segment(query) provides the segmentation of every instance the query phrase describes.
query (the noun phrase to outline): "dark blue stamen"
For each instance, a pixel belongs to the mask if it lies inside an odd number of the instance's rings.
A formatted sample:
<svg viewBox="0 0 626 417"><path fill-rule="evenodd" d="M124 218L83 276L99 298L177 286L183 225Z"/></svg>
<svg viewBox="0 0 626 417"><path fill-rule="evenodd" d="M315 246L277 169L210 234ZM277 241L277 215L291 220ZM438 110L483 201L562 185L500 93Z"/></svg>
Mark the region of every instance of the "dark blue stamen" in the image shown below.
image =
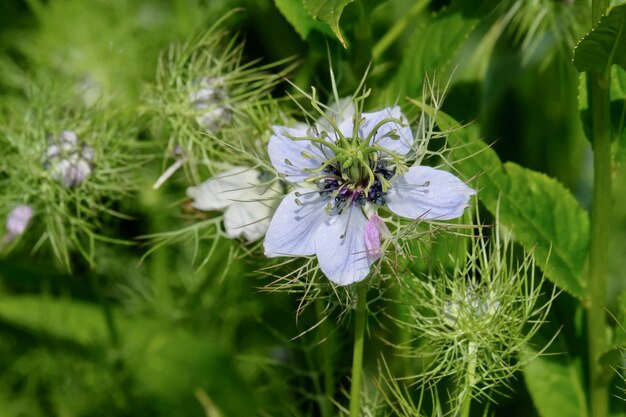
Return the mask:
<svg viewBox="0 0 626 417"><path fill-rule="evenodd" d="M383 160L372 160L371 167L375 177L374 182L368 188L369 178L363 178L346 180L341 174L341 169L333 165L329 164L322 169L322 173L329 175L318 181L317 185L321 197L333 196L333 203L329 213L332 215L339 215L348 206L352 204L357 204L363 207L367 202L382 206L386 204L385 197L386 193L383 189L383 181L389 181L395 174L396 168L388 166L389 161Z"/></svg>

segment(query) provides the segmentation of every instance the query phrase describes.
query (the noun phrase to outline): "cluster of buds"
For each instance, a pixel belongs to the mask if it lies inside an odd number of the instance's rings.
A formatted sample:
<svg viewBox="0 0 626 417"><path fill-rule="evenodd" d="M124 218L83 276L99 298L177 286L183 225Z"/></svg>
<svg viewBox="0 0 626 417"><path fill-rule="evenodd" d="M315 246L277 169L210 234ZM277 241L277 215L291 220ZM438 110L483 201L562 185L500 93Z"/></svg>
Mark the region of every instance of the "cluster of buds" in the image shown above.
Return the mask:
<svg viewBox="0 0 626 417"><path fill-rule="evenodd" d="M228 106L229 93L223 78L214 76L208 76L200 79L194 83L195 90L189 94L189 100L195 111L195 118L198 124L208 132L214 132L219 130L230 123L232 119L232 111Z"/></svg>
<svg viewBox="0 0 626 417"><path fill-rule="evenodd" d="M90 174L93 168L94 150L92 147L81 144L76 134L72 131L63 131L56 140L51 140L44 155L44 165L50 172L52 177L66 187L75 187L81 184Z"/></svg>

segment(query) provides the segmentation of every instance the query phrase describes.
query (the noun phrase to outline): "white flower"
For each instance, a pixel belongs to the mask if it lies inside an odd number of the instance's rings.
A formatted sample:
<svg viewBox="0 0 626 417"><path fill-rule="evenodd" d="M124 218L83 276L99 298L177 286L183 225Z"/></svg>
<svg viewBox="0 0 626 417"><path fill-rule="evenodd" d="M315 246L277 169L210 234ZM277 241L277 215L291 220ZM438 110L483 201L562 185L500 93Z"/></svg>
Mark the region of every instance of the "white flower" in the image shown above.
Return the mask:
<svg viewBox="0 0 626 417"><path fill-rule="evenodd" d="M322 272L333 282L340 285L346 285L362 280L368 275L371 266L380 256L380 232L386 233L378 219L369 220L379 207L385 207L394 214L411 219L434 220L446 220L461 216L474 191L455 176L445 171L417 165L409 167L403 165L413 150L414 141L413 134L398 106L376 112L357 114L338 123L329 123L330 130L323 130L318 122L315 128L303 129L274 126L268 146L269 156L278 174L298 187L283 199L271 221L264 241L266 257L316 255Z"/></svg>
<svg viewBox="0 0 626 417"><path fill-rule="evenodd" d="M33 215L33 210L30 206L26 205L19 205L11 210L7 218L6 225L6 229L8 233L7 239L12 239L17 236L21 235L25 231L28 226Z"/></svg>
<svg viewBox="0 0 626 417"><path fill-rule="evenodd" d="M194 200L192 204L194 208L205 211L224 210L224 225L227 235L232 238L243 237L250 242L257 240L264 235L269 224L274 201L280 195L277 190L264 184L261 179L262 175L259 171L249 168L236 166L225 171L195 187L189 187L186 194Z"/></svg>
<svg viewBox="0 0 626 417"><path fill-rule="evenodd" d="M56 142L50 144L46 150L44 157L44 164L50 171L52 177L63 184L67 187L74 187L80 185L90 174L92 170L92 163L94 156L94 151L92 147L81 144L76 134L71 131L62 131Z"/></svg>

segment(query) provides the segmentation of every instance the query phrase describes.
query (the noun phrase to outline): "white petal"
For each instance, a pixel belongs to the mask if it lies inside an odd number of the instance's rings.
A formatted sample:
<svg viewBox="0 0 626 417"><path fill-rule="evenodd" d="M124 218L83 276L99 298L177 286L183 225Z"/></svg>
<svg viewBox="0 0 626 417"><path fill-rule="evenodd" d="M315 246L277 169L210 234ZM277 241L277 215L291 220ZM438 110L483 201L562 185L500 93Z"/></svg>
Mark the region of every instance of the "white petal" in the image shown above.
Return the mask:
<svg viewBox="0 0 626 417"><path fill-rule="evenodd" d="M403 176L398 177L388 192L385 198L389 209L397 215L413 219L444 220L456 218L462 215L464 210L468 205L470 196L475 195L476 191L469 187L458 178L451 173L425 166L414 166Z"/></svg>
<svg viewBox="0 0 626 417"><path fill-rule="evenodd" d="M232 238L236 238L242 236L250 242L260 239L266 232L270 222L271 208L268 204L272 202L263 203L256 200L251 202L240 202L231 204L224 212L224 226L228 236Z"/></svg>
<svg viewBox="0 0 626 417"><path fill-rule="evenodd" d="M361 116L364 120L359 128L359 134L362 139L367 138L370 134L384 119L393 118L400 120L403 126L396 122L390 121L384 123L378 127L370 142L372 145L376 144L381 147L402 155L407 154L412 148L414 140L412 132L407 120L397 105L393 107L389 107L377 112L367 113L362 113ZM384 136L395 130L394 134L400 137L396 139L386 136Z"/></svg>
<svg viewBox="0 0 626 417"><path fill-rule="evenodd" d="M340 285L348 285L363 280L369 273L371 265L376 258L368 255L365 240L365 232L367 221L359 206L352 206L342 214L327 217L317 231L316 240L316 252L320 268L325 275L334 283Z"/></svg>
<svg viewBox="0 0 626 417"><path fill-rule="evenodd" d="M297 129L280 126L273 126L273 134L270 138L268 145L268 153L271 161L278 173L284 175L286 180L295 183L301 182L312 175L305 169L315 169L320 167L324 161L328 159L325 154L329 155L333 152L326 148L322 151L319 145L306 140L293 140L286 135L298 138L308 136L307 130L301 129Z"/></svg>
<svg viewBox="0 0 626 417"><path fill-rule="evenodd" d="M186 195L194 200L192 206L197 209L206 211L223 209L229 206L235 201L250 201L258 199L258 194L255 188L259 183L259 172L253 169L242 167L234 167L225 171L195 187L189 187Z"/></svg>
<svg viewBox="0 0 626 417"><path fill-rule="evenodd" d="M315 253L315 236L317 230L327 216L324 209L328 201L328 197L321 197L318 192L313 192L309 189L301 188L291 192L283 199L272 218L264 240L265 255L269 257L282 256L307 256ZM296 200L300 201L299 205Z"/></svg>

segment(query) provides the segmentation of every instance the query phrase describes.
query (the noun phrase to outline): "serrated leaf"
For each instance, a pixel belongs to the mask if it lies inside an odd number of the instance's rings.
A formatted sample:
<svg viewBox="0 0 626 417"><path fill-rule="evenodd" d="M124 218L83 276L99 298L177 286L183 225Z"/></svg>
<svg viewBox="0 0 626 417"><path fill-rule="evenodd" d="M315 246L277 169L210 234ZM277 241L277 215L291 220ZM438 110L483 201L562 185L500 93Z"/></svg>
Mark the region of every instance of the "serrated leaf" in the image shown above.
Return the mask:
<svg viewBox="0 0 626 417"><path fill-rule="evenodd" d="M602 74L605 74L608 78L610 67L614 64L620 65L622 68L626 69L626 27L626 5L621 5L613 8L598 22L591 32L585 35L574 50L574 65L579 72L584 72L597 71Z"/></svg>
<svg viewBox="0 0 626 417"><path fill-rule="evenodd" d="M515 240L528 249L534 249L536 261L546 276L560 288L580 299L585 296L582 273L588 250L589 232L589 217L568 190L556 180L545 175L509 162L503 164L495 151L470 133L472 129L468 127L461 129L455 120L441 112L437 113L437 123L444 130L453 130L448 139L448 143L452 150L452 160L458 161L454 166L467 178L475 178L471 185L478 190L478 198L492 214L499 214L500 222L512 230Z"/></svg>
<svg viewBox="0 0 626 417"><path fill-rule="evenodd" d="M588 417L584 384L579 362L575 362L568 356L562 352L551 355L540 356L532 360L523 370L524 378L535 407L541 417ZM556 344L564 345L557 340Z"/></svg>
<svg viewBox="0 0 626 417"><path fill-rule="evenodd" d="M332 34L327 25L317 21L311 16L305 8L302 0L274 0L275 5L281 13L303 40L307 40L310 33L315 29L330 35Z"/></svg>
<svg viewBox="0 0 626 417"><path fill-rule="evenodd" d="M347 48L347 44L339 26L339 22L344 9L349 4L355 0L303 0L303 4L310 14L314 19L323 21L327 23L344 48Z"/></svg>

